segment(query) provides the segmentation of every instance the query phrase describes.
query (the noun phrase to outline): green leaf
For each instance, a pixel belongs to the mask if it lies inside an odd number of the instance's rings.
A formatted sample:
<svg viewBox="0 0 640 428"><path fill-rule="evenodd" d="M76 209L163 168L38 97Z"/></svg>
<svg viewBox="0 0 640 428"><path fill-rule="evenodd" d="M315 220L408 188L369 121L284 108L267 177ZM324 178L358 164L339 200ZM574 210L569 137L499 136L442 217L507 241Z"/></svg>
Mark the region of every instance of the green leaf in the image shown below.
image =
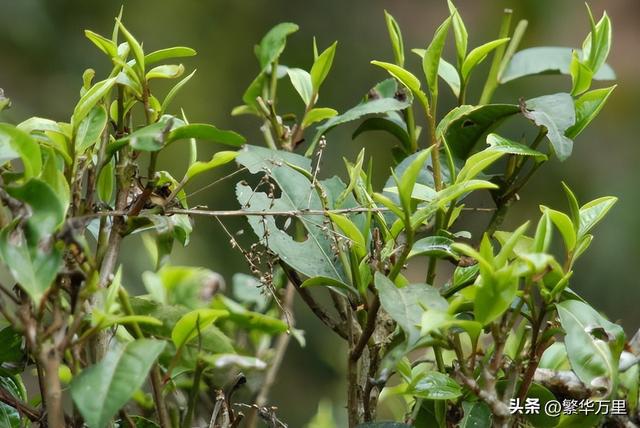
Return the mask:
<svg viewBox="0 0 640 428"><path fill-rule="evenodd" d="M36 140L29 134L9 124L0 123L0 166L11 160L18 158L22 160L24 171L24 178L29 179L40 174L42 167L42 161L40 148Z"/></svg>
<svg viewBox="0 0 640 428"><path fill-rule="evenodd" d="M110 143L107 149L107 153L111 155L125 145L129 143L134 150L147 151L157 151L162 149L165 145L168 139L168 135L172 129L181 124L183 122L171 116L165 115L157 122L138 129L132 133L114 142Z"/></svg>
<svg viewBox="0 0 640 428"><path fill-rule="evenodd" d="M404 47L402 35L401 30L397 22L394 17L385 10L384 12L385 16L385 20L393 51L394 55L395 63L403 67L405 58L404 53Z"/></svg>
<svg viewBox="0 0 640 428"><path fill-rule="evenodd" d="M430 371L423 374L415 384L410 386L407 393L416 397L428 400L454 400L462 395L462 388L455 381L445 374L435 371Z"/></svg>
<svg viewBox="0 0 640 428"><path fill-rule="evenodd" d="M421 89L421 83L417 77L407 70L394 64L373 60L371 63L388 71L388 73L398 80L411 91L416 98L421 101L422 105L426 108L428 108L428 101L425 94Z"/></svg>
<svg viewBox="0 0 640 428"><path fill-rule="evenodd" d="M80 124L89 113L111 89L116 82L117 77L113 77L99 82L92 86L79 100L75 108L71 119L71 123L75 130L77 130Z"/></svg>
<svg viewBox="0 0 640 428"><path fill-rule="evenodd" d="M576 231L570 217L563 213L544 206L540 206L543 213L547 213L550 219L562 234L567 251L573 250L575 246L577 238Z"/></svg>
<svg viewBox="0 0 640 428"><path fill-rule="evenodd" d="M475 106L464 105L453 109L441 120L437 127L437 134L439 138L444 138L454 157L461 159L466 159L469 155L478 141L487 133L496 128L503 120L520 112L520 108L516 105L504 104L487 104L489 105Z"/></svg>
<svg viewBox="0 0 640 428"><path fill-rule="evenodd" d="M101 136L107 124L107 114L105 108L100 105L96 105L80 123L76 132L75 143L76 152L82 153L87 149L95 144Z"/></svg>
<svg viewBox="0 0 640 428"><path fill-rule="evenodd" d="M182 88L193 76L197 72L194 70L193 72L184 78L175 85L171 89L165 98L161 105L160 114L166 113L168 107L171 102Z"/></svg>
<svg viewBox="0 0 640 428"><path fill-rule="evenodd" d="M465 59L467 50L468 39L468 35L467 30L463 21L458 11L454 5L451 0L447 0L450 13L453 21L454 35L457 54L458 64L460 66L462 65Z"/></svg>
<svg viewBox="0 0 640 428"><path fill-rule="evenodd" d="M512 272L510 268L499 270L493 275L481 275L479 280L474 303L474 313L475 319L483 325L487 325L501 316L511 305L516 296L518 285L518 279Z"/></svg>
<svg viewBox="0 0 640 428"><path fill-rule="evenodd" d="M101 201L107 204L111 202L112 197L115 183L115 178L114 174L115 170L115 160L113 157L103 168L100 173L97 184L98 196Z"/></svg>
<svg viewBox="0 0 640 428"><path fill-rule="evenodd" d="M180 47L174 47L158 50L146 55L144 61L146 65L150 65L156 63L169 59L195 56L197 54L195 50L191 48L179 46Z"/></svg>
<svg viewBox="0 0 640 428"><path fill-rule="evenodd" d="M180 77L184 72L184 66L181 64L176 65L171 63L170 65L162 65L155 67L149 71L147 73L145 77L147 80L160 78L165 79L174 79Z"/></svg>
<svg viewBox="0 0 640 428"><path fill-rule="evenodd" d="M611 393L611 389L616 382L618 371L618 360L624 344L624 331L619 325L609 322L590 306L578 300L567 300L556 305L561 324L566 334L564 340L572 370L586 385L605 386L607 396Z"/></svg>
<svg viewBox="0 0 640 428"><path fill-rule="evenodd" d="M127 403L136 390L140 388L144 382L147 374L165 346L165 342L149 339L140 339L121 346L111 348L102 361L86 369L73 379L70 389L73 400L89 428L102 428L106 426L114 415Z"/></svg>
<svg viewBox="0 0 640 428"><path fill-rule="evenodd" d="M572 139L579 135L593 120L597 116L616 86L615 85L608 88L596 89L585 93L575 100L575 105L576 117L575 124L566 130L565 134L567 137Z"/></svg>
<svg viewBox="0 0 640 428"><path fill-rule="evenodd" d="M225 308L229 311L228 320L233 324L251 331L253 330L273 335L289 331L289 325L283 320L256 312L249 311L241 305L224 296L219 296L218 299L223 302Z"/></svg>
<svg viewBox="0 0 640 428"><path fill-rule="evenodd" d="M171 335L172 340L177 349L181 348L186 344L197 337L199 333L205 330L219 318L229 316L228 312L224 310L208 309L198 309L187 313L180 318L173 328Z"/></svg>
<svg viewBox="0 0 640 428"><path fill-rule="evenodd" d="M456 178L456 183L462 183L470 180L474 178L486 168L503 156L506 153L501 151L496 151L491 148L488 148L469 157L462 168L459 172Z"/></svg>
<svg viewBox="0 0 640 428"><path fill-rule="evenodd" d="M511 257L512 253L518 245L522 245L521 239L526 238L523 233L528 229L529 222L527 221L512 233L510 235L505 241L501 242L501 249L499 253L495 256L494 264L497 268L501 268L507 265L508 262Z"/></svg>
<svg viewBox="0 0 640 428"><path fill-rule="evenodd" d="M26 354L23 351L23 337L21 333L15 330L11 325L0 330L0 343L3 343L3 347L0 350L0 363L12 363L16 364L21 363Z"/></svg>
<svg viewBox="0 0 640 428"><path fill-rule="evenodd" d="M190 124L178 127L172 130L167 137L167 144L177 140L195 138L195 139L208 141L227 145L235 147L240 147L246 142L245 138L239 134L233 131L221 130L212 125L206 124L194 124Z"/></svg>
<svg viewBox="0 0 640 428"><path fill-rule="evenodd" d="M579 227L577 235L579 239L586 235L596 224L600 222L617 201L619 199L615 197L601 197L582 206L579 211Z"/></svg>
<svg viewBox="0 0 640 428"><path fill-rule="evenodd" d="M24 426L21 413L15 408L3 402L0 402L0 425L4 428L20 428ZM5 376L0 376L0 388L8 397L12 397L20 402L26 401L26 397L22 393L22 388L13 377Z"/></svg>
<svg viewBox="0 0 640 428"><path fill-rule="evenodd" d="M303 101L305 105L310 105L312 101L313 92L314 90L312 86L312 76L306 71L302 69L298 68L288 68L287 72L292 84Z"/></svg>
<svg viewBox="0 0 640 428"><path fill-rule="evenodd" d="M438 73L439 77L443 79L451 89L455 96L459 98L460 88L460 77L458 72L456 68L451 64L442 58L440 56L438 68ZM416 54L424 61L425 56L427 49L411 49Z"/></svg>
<svg viewBox="0 0 640 428"><path fill-rule="evenodd" d="M307 177L300 172L288 166L289 163L308 171L310 167L310 160L294 154L247 145L247 150L240 153L237 159L238 163L248 168L251 173L263 173L266 167L270 172L269 176L274 179L281 191L281 197L272 200L265 192L254 192L250 186L240 183L236 187L236 196L243 210L268 214L269 211L297 211L305 209L319 210L323 208L320 198ZM334 262L334 253L331 248L333 240L316 225L323 223L324 217L320 215L306 215L299 218L306 231L306 239L298 241L277 226L275 217L266 215L263 219L257 216L247 216L248 221L258 238L274 252L279 255L282 261L308 277L328 277L348 284L347 278L340 265ZM267 240L263 239L267 231L269 235Z"/></svg>
<svg viewBox="0 0 640 428"><path fill-rule="evenodd" d="M579 230L580 220L579 205L577 199L575 195L569 187L562 181L563 192L564 191L567 198L570 210L571 219L575 230Z"/></svg>
<svg viewBox="0 0 640 428"><path fill-rule="evenodd" d="M34 247L27 240L23 231L17 227L18 222L14 222L4 228L0 233L0 255L20 287L25 290L34 302L38 304L51 284L55 279L62 262L62 252L56 247L44 248Z"/></svg>
<svg viewBox="0 0 640 428"><path fill-rule="evenodd" d="M397 138L402 143L404 147L410 147L410 141L404 123L401 125L396 121L390 119L378 117L372 117L363 121L352 135L352 139L354 139L362 133L370 131L385 131Z"/></svg>
<svg viewBox="0 0 640 428"><path fill-rule="evenodd" d="M439 26L435 33L432 41L426 50L422 63L423 69L431 95L432 100L437 99L438 91L438 75L442 53L451 23L451 18L449 17Z"/></svg>
<svg viewBox="0 0 640 428"><path fill-rule="evenodd" d="M337 111L331 108L322 107L320 108L314 108L308 111L304 118L302 122L302 127L305 128L315 123L328 119L337 115L338 113Z"/></svg>
<svg viewBox="0 0 640 428"><path fill-rule="evenodd" d="M4 91L0 87L0 112L11 107L11 100L4 95Z"/></svg>
<svg viewBox="0 0 640 428"><path fill-rule="evenodd" d="M89 30L84 31L86 37L96 46L104 53L110 57L110 58L114 58L118 56L116 44L112 41L100 35Z"/></svg>
<svg viewBox="0 0 640 428"><path fill-rule="evenodd" d="M34 178L26 182L20 186L7 186L5 189L11 196L23 202L29 206L30 214L26 223L26 228L27 238L34 247L42 240L49 239L64 220L66 214L67 206L62 204L58 194L50 185L39 179Z"/></svg>
<svg viewBox="0 0 640 428"><path fill-rule="evenodd" d="M69 185L65 176L63 168L58 168L58 158L55 151L51 148L46 148L47 156L43 170L40 179L50 186L55 193L64 212L66 212L66 208L69 204L71 198Z"/></svg>
<svg viewBox="0 0 640 428"><path fill-rule="evenodd" d="M320 87L331 69L337 45L337 41L336 41L318 56L313 65L310 71L310 75L312 84L313 92L317 94Z"/></svg>
<svg viewBox="0 0 640 428"><path fill-rule="evenodd" d="M332 222L337 225L350 241L359 257L362 258L366 255L367 251L366 241L362 233L354 223L346 216L338 214L330 213L329 216Z"/></svg>
<svg viewBox="0 0 640 428"><path fill-rule="evenodd" d="M487 57L488 54L498 47L504 44L510 40L509 38L502 38L487 43L472 50L465 59L461 68L461 76L463 81L467 81L472 70Z"/></svg>
<svg viewBox="0 0 640 428"><path fill-rule="evenodd" d="M333 287L334 289L348 291L357 294L357 290L353 287L349 285L343 283L332 278L322 277L315 277L305 280L301 285L302 288L315 287Z"/></svg>
<svg viewBox="0 0 640 428"><path fill-rule="evenodd" d="M485 403L480 401L472 402L464 401L462 404L464 416L460 423L460 428L489 428L491 425L491 411Z"/></svg>
<svg viewBox="0 0 640 428"><path fill-rule="evenodd" d="M179 301L180 304L161 304L151 300L133 297L130 298L134 313L153 317L163 322L162 326L151 325L147 324L139 326L143 332L150 335L170 341L171 337L172 329L181 318L191 310L183 304L193 299L173 299ZM212 325L201 333L202 350L211 353L235 353L231 340L223 333L213 325ZM174 284L176 292L182 291L183 285L187 285L187 288L191 288L189 284L184 281L178 281ZM202 281L198 281L199 285L196 282L194 285L198 285L194 290L198 294L202 289ZM180 275L181 271L169 273ZM179 267L182 272L184 274L184 267ZM186 349L193 345L187 344ZM166 269L166 266L161 269Z"/></svg>
<svg viewBox="0 0 640 428"><path fill-rule="evenodd" d="M587 62L590 69L596 72L603 66L610 52L612 37L612 27L610 19L605 11L599 22L595 25L592 24L592 30L583 43L583 57ZM587 8L593 24L593 18L587 5Z"/></svg>
<svg viewBox="0 0 640 428"><path fill-rule="evenodd" d="M142 48L140 44L134 37L125 27L122 23L120 19L116 19L119 30L121 31L131 50L135 61L134 67L137 69L138 75L140 78L144 78L145 66L145 57Z"/></svg>
<svg viewBox="0 0 640 428"><path fill-rule="evenodd" d="M440 59L438 71L438 75L448 84L456 98L459 97L461 84L460 81L460 77L457 71L454 66L445 60L441 58Z"/></svg>
<svg viewBox="0 0 640 428"><path fill-rule="evenodd" d="M540 74L562 74L569 75L573 49L562 47L536 47L518 51L511 59L508 65L500 77L500 83L505 83L526 76ZM593 75L593 79L598 80L615 80L615 74L609 65L603 64L597 72Z"/></svg>
<svg viewBox="0 0 640 428"><path fill-rule="evenodd" d="M547 136L556 155L560 161L566 160L571 154L573 145L573 141L564 135L568 129L576 123L575 110L572 97L568 94L564 93L559 93L531 99L526 101L526 110L523 111L524 116L533 121L536 125L545 127L547 131Z"/></svg>
<svg viewBox="0 0 640 428"><path fill-rule="evenodd" d="M579 57L577 52L573 51L570 67L570 74L572 78L572 88L571 95L576 96L581 94L590 88L593 78L593 72L588 65L582 62Z"/></svg>
<svg viewBox="0 0 640 428"><path fill-rule="evenodd" d="M544 212L539 221L536 229L536 233L531 247L525 252L536 252L540 253L543 252L547 252L551 243L552 235L552 223L549 214L546 212Z"/></svg>
<svg viewBox="0 0 640 428"><path fill-rule="evenodd" d="M401 202L406 215L408 216L412 212L411 207L411 198L416 181L426 161L432 150L432 146L419 152L419 153L407 167L400 178L398 184L398 191Z"/></svg>
<svg viewBox="0 0 640 428"><path fill-rule="evenodd" d="M287 36L295 32L299 29L298 25L291 23L280 23L271 29L263 38L260 43L256 48L256 53L261 69L264 70L277 60L284 50Z"/></svg>
<svg viewBox="0 0 640 428"><path fill-rule="evenodd" d="M411 284L401 288L397 287L391 280L379 272L375 272L375 286L378 291L382 307L398 324L402 328L406 335L410 345L415 343L420 338L420 327L423 312L427 309L446 311L448 307L447 301L442 297L437 289L425 284Z"/></svg>
<svg viewBox="0 0 640 428"><path fill-rule="evenodd" d="M532 156L538 161L547 159L546 155L523 144L504 138L497 134L492 133L487 136L487 143L491 148L490 150L521 156Z"/></svg>
<svg viewBox="0 0 640 428"><path fill-rule="evenodd" d="M458 254L451 247L454 241L446 237L440 236L428 236L430 237L423 238L415 242L408 257L410 258L419 255L443 258L451 258L455 260L459 258Z"/></svg>
<svg viewBox="0 0 640 428"><path fill-rule="evenodd" d="M316 133L309 147L305 153L306 156L313 154L315 147L322 136L336 126L356 120L368 115L385 113L403 110L412 104L412 96L399 88L397 82L393 79L388 79L377 84L373 89L369 91L369 96L364 101L340 115L331 118L317 128Z"/></svg>
<svg viewBox="0 0 640 428"><path fill-rule="evenodd" d="M235 159L238 153L234 151L222 151L214 154L211 160L207 162L203 162L199 161L194 163L190 165L185 175L186 180L188 181L195 176L209 170L213 169L217 167L228 163Z"/></svg>

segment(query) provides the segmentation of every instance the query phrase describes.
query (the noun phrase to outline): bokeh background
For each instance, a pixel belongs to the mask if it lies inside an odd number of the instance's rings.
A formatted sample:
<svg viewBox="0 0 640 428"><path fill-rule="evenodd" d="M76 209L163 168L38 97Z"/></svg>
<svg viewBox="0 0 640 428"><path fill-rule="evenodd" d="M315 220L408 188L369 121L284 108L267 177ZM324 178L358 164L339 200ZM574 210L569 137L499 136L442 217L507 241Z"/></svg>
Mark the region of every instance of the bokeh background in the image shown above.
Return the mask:
<svg viewBox="0 0 640 428"><path fill-rule="evenodd" d="M238 130L254 144L262 144L256 121L249 117L230 117L231 108L241 103L241 95L258 70L252 47L272 25L284 21L297 22L301 28L289 41L282 63L307 69L312 64L312 38L315 34L321 49L338 39L340 43L332 71L323 88L319 104L344 111L355 104L385 74L368 63L373 59L390 60L392 56L382 12L387 8L402 26L406 48L425 47L437 25L448 15L445 0L339 0L305 1L265 0L154 1L124 0L124 24L151 50L176 45L192 46L199 56L182 61L188 69L198 68L197 74L173 104L183 106L190 120ZM640 4L635 0L592 1L596 16L606 9L613 19L614 46L608 61L617 72L619 87L591 128L577 139L572 157L565 163L549 162L521 194L523 200L514 206L507 220L508 227L539 216L538 203L567 209L559 181L565 180L583 202L607 194L621 199L604 223L598 226L592 247L579 262L571 286L633 335L640 326L640 289L637 278L640 259L640 190L638 100L640 96L638 47L640 43ZM121 1L0 0L0 86L13 101L13 108L2 115L0 120L16 123L34 115L67 121L78 96L83 70L91 66L103 77L110 66L98 50L82 35L85 28L109 35ZM332 401L338 414L344 399L340 340L324 331L300 304L296 309L299 326L307 331L307 348L291 345L271 401L291 427L303 426L314 413L321 397ZM514 22L524 16L530 21L522 47L549 45L579 47L589 28L583 1L571 0L457 0L457 4L470 32L470 48L496 36L503 7L514 9ZM175 264L201 265L221 273L229 280L234 272L247 270L241 256L229 248L227 238L213 221L200 219L190 247L173 251ZM331 133L322 173L343 175L342 156L353 158L364 144L376 163L376 184L383 185L391 163L387 150L391 142L386 136L370 134L351 142L352 126ZM519 80L499 89L495 99L504 102L571 89L569 77L545 76ZM197 193L191 203L218 209L237 209L233 194L234 178ZM130 239L125 252L127 285L140 289L140 273L150 267L139 242ZM176 147L160 157L160 166L176 173L184 170L188 158ZM287 83L280 105L299 113L301 108ZM188 194L231 171L227 170L199 180L188 189ZM231 230L248 229L242 218L226 222ZM473 230L489 219L480 215L466 223ZM417 58L408 52L408 66L418 73L420 69ZM420 267L408 275L422 278ZM203 147L201 157L211 148Z"/></svg>

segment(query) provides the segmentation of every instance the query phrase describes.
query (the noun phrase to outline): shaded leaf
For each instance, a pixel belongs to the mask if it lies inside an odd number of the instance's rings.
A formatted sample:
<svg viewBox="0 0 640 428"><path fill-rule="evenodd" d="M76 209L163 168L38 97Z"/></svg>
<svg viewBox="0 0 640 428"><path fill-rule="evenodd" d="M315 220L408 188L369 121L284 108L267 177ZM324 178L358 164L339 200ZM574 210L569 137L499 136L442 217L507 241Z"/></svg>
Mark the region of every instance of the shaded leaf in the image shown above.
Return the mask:
<svg viewBox="0 0 640 428"><path fill-rule="evenodd" d="M506 104L487 104L489 105L475 106L463 105L452 110L442 119L437 128L437 137L445 139L453 155L460 159L466 159L469 155L475 145L482 137L482 136L496 128L503 120L520 112L519 106Z"/></svg>
<svg viewBox="0 0 640 428"><path fill-rule="evenodd" d="M412 101L411 95L405 91L398 89L396 80L388 79L378 84L370 91L368 96L359 104L340 115L331 118L318 127L310 145L305 154L308 156L312 154L321 136L336 126L356 120L368 115L386 113L392 111L398 111L403 110L411 105Z"/></svg>
<svg viewBox="0 0 640 428"><path fill-rule="evenodd" d="M148 339L140 339L121 346L117 346L111 349L102 361L84 370L72 380L70 389L73 400L89 428L100 428L105 427L118 410L127 403L132 396L142 385L151 367L165 347L165 342Z"/></svg>
<svg viewBox="0 0 640 428"><path fill-rule="evenodd" d="M385 276L378 272L375 273L375 286L378 291L382 307L395 320L405 333L408 341L410 345L416 343L420 336L420 327L423 312L427 309L446 311L448 307L447 301L442 297L437 289L425 284L411 284L401 288L397 286Z"/></svg>

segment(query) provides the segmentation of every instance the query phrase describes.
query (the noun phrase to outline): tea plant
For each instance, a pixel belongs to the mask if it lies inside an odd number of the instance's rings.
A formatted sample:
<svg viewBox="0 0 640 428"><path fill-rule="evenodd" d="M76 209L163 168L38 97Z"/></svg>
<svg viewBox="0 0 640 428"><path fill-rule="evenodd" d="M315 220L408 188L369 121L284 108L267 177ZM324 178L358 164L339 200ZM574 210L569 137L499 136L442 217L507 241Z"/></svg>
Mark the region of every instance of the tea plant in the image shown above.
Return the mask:
<svg viewBox="0 0 640 428"><path fill-rule="evenodd" d="M394 62L371 61L390 77L374 85L358 104L342 114L320 103L321 89L331 70L337 42L320 51L314 39L312 66L307 70L281 64L287 40L299 27L287 22L272 28L255 48L260 70L232 113L256 116L267 147L246 144L242 135L207 124L188 122L185 112L171 106L176 94L193 76L174 60L196 55L192 48L174 47L147 53L118 17L110 39L87 30L86 35L114 66L109 75L96 83L93 69L84 71L79 99L67 123L35 117L16 125L0 124L1 169L0 256L12 277L0 285L3 321L0 375L0 414L4 425L174 427L288 426L269 399L291 336L304 345L303 333L296 330L291 304L296 293L325 326L346 342L348 427L459 426L631 426L638 422L638 345L579 296L579 284L571 284L574 266L593 241L592 231L617 201L605 196L581 205L566 183L567 212L541 205L540 215L512 231L501 230L503 221L529 179L546 163L568 160L575 139L595 118L615 88L591 89L593 82L616 77L606 62L611 43L611 24L606 12L597 23L588 9L591 30L580 49L541 47L518 50L528 23L521 21L511 30L511 11L505 11L497 39L470 49L464 20L451 2L450 13L424 49L405 50L399 24L385 11ZM231 299L220 276L203 267L175 266L169 259L175 241L187 246L196 216L215 217L234 251L240 251L253 275L235 274ZM374 160L363 149L354 161L345 160L345 179L321 175L323 157L334 145L331 129L359 120L353 139L363 140L371 130L390 133L398 143L389 149L396 163L383 189L373 189ZM191 179L235 160L247 177L235 185L239 209L229 212L189 206ZM499 86L522 77L549 73L568 74L572 83L569 91L499 105L491 101ZM141 236L155 267L142 275L145 295L130 296L119 258L124 241ZM488 193L496 205L484 233L477 236L459 228L459 219L485 211L472 205L478 193ZM174 142L190 153L181 178L158 169L158 155ZM245 216L257 239L250 247L243 246L225 224L225 216ZM298 112L282 113L277 94L289 82L302 101ZM469 88L480 77L479 64L491 57L479 100L471 100ZM443 115L438 110L442 79L458 105ZM207 160L198 160L198 140L228 147ZM180 79L165 96L154 90L155 79ZM448 63L442 53L451 33L456 59ZM325 411L316 417L311 426L334 426ZM501 124L519 119L520 129L514 138ZM39 391L26 391L23 378L36 376ZM411 282L406 267L423 272L424 282ZM418 74L408 70L409 56L423 67ZM617 402L617 411L595 411L595 407ZM240 390L249 390L250 402L235 397ZM11 105L0 92L0 110Z"/></svg>

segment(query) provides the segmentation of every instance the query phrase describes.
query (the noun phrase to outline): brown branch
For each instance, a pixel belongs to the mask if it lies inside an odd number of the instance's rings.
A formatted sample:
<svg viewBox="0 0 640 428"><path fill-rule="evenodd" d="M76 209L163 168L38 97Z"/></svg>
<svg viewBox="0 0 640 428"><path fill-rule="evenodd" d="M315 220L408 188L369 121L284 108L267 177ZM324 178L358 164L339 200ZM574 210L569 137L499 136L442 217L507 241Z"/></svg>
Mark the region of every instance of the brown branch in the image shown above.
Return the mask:
<svg viewBox="0 0 640 428"><path fill-rule="evenodd" d="M274 346L274 356L268 369L261 387L255 401L257 407L253 407L247 418L246 426L250 428L256 426L257 422L258 409L264 407L267 403L270 391L275 381L291 338L291 331L294 327L295 321L292 314L293 298L295 294L295 285L290 281L286 288L284 301L282 307L282 318L288 322L289 330L279 335Z"/></svg>
<svg viewBox="0 0 640 428"><path fill-rule="evenodd" d="M41 412L25 403L19 400L12 395L1 387L0 388L0 401L14 408L21 414L27 417L30 421L35 422L40 422L42 418Z"/></svg>
<svg viewBox="0 0 640 428"><path fill-rule="evenodd" d="M506 404L499 400L496 395L482 389L475 379L465 375L461 371L457 370L455 372L455 376L477 396L489 406L495 416L502 418L506 418L510 416L509 408Z"/></svg>
<svg viewBox="0 0 640 428"><path fill-rule="evenodd" d="M317 303L307 289L301 287L301 281L297 274L287 266L280 262L280 264L291 282L304 302L320 321L345 340L348 340L348 336L343 326L342 326L337 322L321 307Z"/></svg>
<svg viewBox="0 0 640 428"><path fill-rule="evenodd" d="M373 300L370 305L367 318L367 322L363 331L358 341L355 346L350 353L350 359L354 361L358 361L361 356L364 349L375 330L377 314L380 307L380 300L378 295L376 294Z"/></svg>

